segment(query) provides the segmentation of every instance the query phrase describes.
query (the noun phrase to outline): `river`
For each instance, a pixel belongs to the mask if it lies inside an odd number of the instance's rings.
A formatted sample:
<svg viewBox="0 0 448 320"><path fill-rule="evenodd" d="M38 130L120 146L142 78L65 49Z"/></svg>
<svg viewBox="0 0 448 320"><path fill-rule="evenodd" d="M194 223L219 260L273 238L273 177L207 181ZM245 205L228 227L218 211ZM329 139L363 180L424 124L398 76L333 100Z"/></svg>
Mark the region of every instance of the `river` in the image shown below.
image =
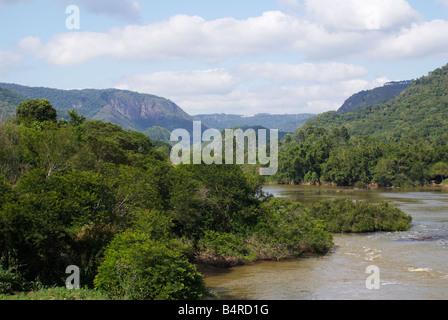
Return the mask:
<svg viewBox="0 0 448 320"><path fill-rule="evenodd" d="M437 188L413 189L381 189L364 191L358 190L328 187L286 186L266 186L265 191L277 197L287 197L303 203L320 198L334 199L340 197L351 198L355 200L376 203L386 200L395 205L414 218L411 229L405 232L384 232L369 234L347 234L334 236L335 248L326 257L315 257L289 261L256 263L230 269L207 272L205 278L207 286L222 299L251 300L448 300L448 189ZM379 289L369 289L365 282L373 283L369 277L376 275ZM377 267L374 274L366 273L369 266Z"/></svg>

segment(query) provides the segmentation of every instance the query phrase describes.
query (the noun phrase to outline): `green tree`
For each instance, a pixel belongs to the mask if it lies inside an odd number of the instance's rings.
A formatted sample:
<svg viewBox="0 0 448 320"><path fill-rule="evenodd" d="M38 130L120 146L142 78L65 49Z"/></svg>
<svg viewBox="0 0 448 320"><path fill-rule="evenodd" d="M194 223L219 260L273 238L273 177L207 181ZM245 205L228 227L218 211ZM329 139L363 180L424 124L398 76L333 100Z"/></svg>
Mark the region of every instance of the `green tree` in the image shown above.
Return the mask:
<svg viewBox="0 0 448 320"><path fill-rule="evenodd" d="M446 179L448 176L448 164L443 162L439 162L435 164L434 164L431 169L431 174L432 178L442 177L441 178L442 181Z"/></svg>
<svg viewBox="0 0 448 320"><path fill-rule="evenodd" d="M34 121L41 122L49 121L52 122L56 122L57 118L57 111L54 109L49 100L45 99L34 99L24 101L19 104L17 110L17 117L19 121L27 123L34 122Z"/></svg>
<svg viewBox="0 0 448 320"><path fill-rule="evenodd" d="M95 279L95 288L105 292L113 298L133 300L194 300L204 298L208 293L202 276L188 260L183 252L183 247L180 243L169 236L170 220L158 211L149 212L141 212L140 218L135 225L117 236L108 247Z"/></svg>
<svg viewBox="0 0 448 320"><path fill-rule="evenodd" d="M71 111L68 111L68 113L70 117L70 119L68 123L73 126L78 126L82 124L86 121L86 117L78 113L75 109Z"/></svg>

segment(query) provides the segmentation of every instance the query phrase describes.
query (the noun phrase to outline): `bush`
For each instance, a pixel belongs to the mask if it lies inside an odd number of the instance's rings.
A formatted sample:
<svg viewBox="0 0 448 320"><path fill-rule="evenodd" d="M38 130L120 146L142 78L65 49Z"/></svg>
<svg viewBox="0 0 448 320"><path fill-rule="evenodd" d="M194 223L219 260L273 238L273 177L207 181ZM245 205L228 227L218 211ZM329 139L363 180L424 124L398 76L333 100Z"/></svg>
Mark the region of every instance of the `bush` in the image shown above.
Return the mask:
<svg viewBox="0 0 448 320"><path fill-rule="evenodd" d="M183 247L178 241L169 239L168 234L163 231L166 226L167 219L157 214L151 213L143 218L146 223L136 223L134 227L118 235L107 248L104 259L99 268L94 282L97 289L108 294L112 298L131 300L194 300L203 298L208 292L205 286L202 276L193 265L189 263L183 251ZM151 221L151 217L160 217Z"/></svg>
<svg viewBox="0 0 448 320"><path fill-rule="evenodd" d="M258 257L256 253L250 252L250 248L246 244L243 238L233 234L225 233L220 234L220 233L213 231L207 231L204 236L199 242L199 252L196 259L198 262L219 267L232 267L237 265L241 265L247 262L254 260Z"/></svg>
<svg viewBox="0 0 448 320"><path fill-rule="evenodd" d="M327 200L321 200L309 205L308 207L311 215L324 221L326 225L326 230L336 233L355 233L385 231L404 231L408 230L412 221L411 216L407 215L399 209L386 202L377 205L364 202L355 202L350 199L338 199L333 201Z"/></svg>
<svg viewBox="0 0 448 320"><path fill-rule="evenodd" d="M326 253L333 245L332 237L324 228L322 222L309 215L307 210L302 204L282 199L278 199L272 198L261 205L260 220L254 231L254 236L253 243L263 251L258 255L268 257L279 259L290 257L297 257L305 253L317 254Z"/></svg>
<svg viewBox="0 0 448 320"><path fill-rule="evenodd" d="M9 268L7 269L3 268L0 264L0 294L12 294L15 292L20 291L23 289L24 281L21 275L19 274L15 268Z"/></svg>

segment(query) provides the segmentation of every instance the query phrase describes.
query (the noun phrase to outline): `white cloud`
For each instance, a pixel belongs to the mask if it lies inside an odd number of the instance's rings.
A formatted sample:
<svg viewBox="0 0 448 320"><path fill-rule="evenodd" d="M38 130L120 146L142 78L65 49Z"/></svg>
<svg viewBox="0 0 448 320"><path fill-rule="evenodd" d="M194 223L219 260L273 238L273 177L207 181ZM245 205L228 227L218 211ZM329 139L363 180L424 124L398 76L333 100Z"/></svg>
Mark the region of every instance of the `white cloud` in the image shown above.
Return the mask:
<svg viewBox="0 0 448 320"><path fill-rule="evenodd" d="M229 18L207 21L200 17L196 16L177 15L166 21L141 26L137 25L129 25L123 28L115 28L106 33L82 32L55 35L47 44L34 47L30 52L52 64L63 65L72 65L81 64L90 60L107 58L116 60L147 61L177 59L188 59L213 62L235 55L249 55L290 48L291 42L295 39L292 35L303 32L294 18L278 12L266 12L262 16L245 20L238 20ZM22 48L29 49L29 42L37 43L39 39L31 38L24 38L20 44Z"/></svg>
<svg viewBox="0 0 448 320"><path fill-rule="evenodd" d="M252 63L243 65L239 68L246 76L259 77L272 80L277 83L303 82L310 83L316 82L321 83L331 82L337 80L342 80L357 77L361 77L367 75L368 71L363 67L343 63L331 62L332 63L318 64L307 63L301 64L277 63Z"/></svg>
<svg viewBox="0 0 448 320"><path fill-rule="evenodd" d="M117 83L116 88L148 93L164 96L174 101L186 111L191 114L208 113L220 113L224 111L228 113L251 114L263 112L272 113L318 113L339 108L349 96L361 90L370 89L387 81L383 78L377 82L369 82L359 78L366 75L367 71L362 67L340 63L310 64L293 64L271 63L259 64L253 63L230 69L217 69L171 72L158 72L150 74L131 75L124 77ZM263 78L264 82L255 81L259 78Z"/></svg>
<svg viewBox="0 0 448 320"><path fill-rule="evenodd" d="M347 30L351 31L388 29L395 28L407 25L411 23L421 21L422 19L421 15L409 5L407 1L403 0L305 0L306 9L309 15L318 23L333 30Z"/></svg>
<svg viewBox="0 0 448 320"><path fill-rule="evenodd" d="M95 32L73 32L56 35L44 45L39 38L27 37L20 42L21 48L27 52L50 63L63 66L78 65L94 60L103 59L138 62L151 62L163 60L188 60L213 63L232 57L251 56L287 52L296 52L303 55L309 60L330 59L354 57L361 58L367 57L379 60L386 58L398 59L402 51L404 56L408 56L407 52L416 48L423 52L421 46L436 48L442 43L448 43L448 33L436 29L445 23L430 22L421 22L417 13L403 0L308 0L306 4L309 12L314 17L314 21L283 13L279 11L265 12L260 16L241 20L226 18L208 21L198 16L176 15L167 20L143 25L128 25L122 28L115 28L103 33ZM381 29L372 31L366 23L372 5L380 13ZM391 46L391 53L373 56L372 52ZM392 42L396 39L411 39L411 42L400 41L400 48ZM436 39L439 43L429 42ZM377 28L374 22L371 27Z"/></svg>
<svg viewBox="0 0 448 320"><path fill-rule="evenodd" d="M242 81L238 77L223 69L211 69L209 70L199 70L171 72L159 72L151 74L146 74L132 75L123 77L115 87L121 89L143 92L147 92L168 97L175 96L180 96L204 94L227 94L233 90Z"/></svg>
<svg viewBox="0 0 448 320"><path fill-rule="evenodd" d="M367 55L371 58L379 57L390 60L396 59L423 58L433 57L438 58L445 58L448 53L448 21L440 20L436 20L419 24L414 24L407 28L403 28L399 34L391 34L386 37Z"/></svg>
<svg viewBox="0 0 448 320"><path fill-rule="evenodd" d="M172 100L182 107L185 111L192 115L204 113L207 114L224 112L237 114L248 115L259 113L284 114L311 113L317 114L331 110L337 110L349 96L360 91L365 90L371 87L370 82L363 80L353 80L330 84L324 84L308 86L276 86L270 85L256 86L245 88L236 88L235 90L224 95L206 94L201 94L192 96L174 97Z"/></svg>

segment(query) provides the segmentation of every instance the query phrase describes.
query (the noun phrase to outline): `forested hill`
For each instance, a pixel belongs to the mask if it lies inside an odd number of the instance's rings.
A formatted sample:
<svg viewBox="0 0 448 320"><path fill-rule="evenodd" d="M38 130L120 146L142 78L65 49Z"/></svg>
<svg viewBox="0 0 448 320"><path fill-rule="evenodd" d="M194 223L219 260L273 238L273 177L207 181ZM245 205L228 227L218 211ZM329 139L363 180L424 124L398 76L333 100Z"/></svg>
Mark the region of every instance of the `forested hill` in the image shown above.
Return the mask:
<svg viewBox="0 0 448 320"><path fill-rule="evenodd" d="M190 129L193 119L178 106L169 100L152 95L128 91L114 89L98 90L91 89L79 90L63 90L48 88L23 86L14 84L0 83L1 90L7 89L10 94L11 90L16 96L16 101L8 104L8 108L3 108L0 104L0 109L6 114L11 113L11 106L16 104L21 101L17 97L24 97L30 99L48 99L62 117L70 110L75 109L89 119L110 122L119 125L125 129L142 132L154 126L158 126L172 130L179 128Z"/></svg>
<svg viewBox="0 0 448 320"><path fill-rule="evenodd" d="M387 83L383 86L370 90L362 91L355 94L345 101L345 102L342 106L338 111L338 113L345 113L354 112L365 107L382 103L385 103L398 96L407 88L412 84L412 81L400 81L398 82L391 82Z"/></svg>
<svg viewBox="0 0 448 320"><path fill-rule="evenodd" d="M347 128L352 136L368 136L389 139L411 138L412 139L421 138L433 140L445 134L448 127L448 65L430 72L427 76L415 80L411 86L403 91L399 96L387 102L372 106L368 106L358 111L345 114L334 112L325 113L307 121L303 127L312 126L330 129L343 126Z"/></svg>
<svg viewBox="0 0 448 320"><path fill-rule="evenodd" d="M269 129L276 129L280 132L294 132L297 128L315 115L311 114L293 114L275 115L262 113L264 114L257 114L253 116L246 116L230 114L221 114L199 115L194 116L195 119L201 121L206 126L220 130L223 130L228 128L246 126L262 126Z"/></svg>

